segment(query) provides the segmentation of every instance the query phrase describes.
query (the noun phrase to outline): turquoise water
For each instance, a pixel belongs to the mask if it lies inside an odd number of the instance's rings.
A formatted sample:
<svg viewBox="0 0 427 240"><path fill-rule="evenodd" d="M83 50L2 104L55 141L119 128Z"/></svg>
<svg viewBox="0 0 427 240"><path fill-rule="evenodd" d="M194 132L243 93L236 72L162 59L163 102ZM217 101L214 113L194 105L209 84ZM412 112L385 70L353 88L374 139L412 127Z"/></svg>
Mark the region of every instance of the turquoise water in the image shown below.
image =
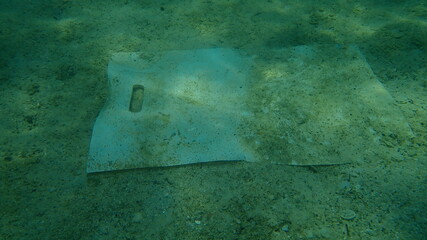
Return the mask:
<svg viewBox="0 0 427 240"><path fill-rule="evenodd" d="M306 239L426 239L426 205L427 80L427 5L421 1L175 1L0 1L0 239ZM259 163L220 162L161 168L136 169L94 174L85 173L90 142L95 119L108 98L107 68L110 57L117 52L156 52L201 48L233 48L263 61L256 61L254 77L256 83L245 99L257 120L244 126L263 138L259 142L248 136L248 144L254 148L259 145ZM355 152L356 157L344 165L326 165L293 166L274 162L294 163L310 155L312 150L330 144L335 140L319 142L325 134L325 128L316 129L316 122L323 109L335 109L335 124L343 112L358 125L339 125L344 133L350 133L337 152ZM363 73L371 72L361 79L378 80L379 91L367 92L356 83L342 84L350 79L360 79L361 74L356 67L335 77L324 73L327 68L346 69L350 62L347 57L338 65L340 57L330 51L300 64L300 58L278 57L269 53L307 48L305 46L346 48L355 45L362 55L353 61L366 63ZM319 102L314 101L321 88L284 95L278 89L290 90L278 81L300 75L302 83L314 74L296 75L306 69L319 74L319 81L326 83ZM325 96L339 96L332 86L343 86L343 93L349 95L358 93L364 104L352 102L355 98L341 98L335 102L327 102ZM377 108L371 108L368 100L387 93L390 98L385 104L375 100ZM338 156L335 151L321 151L317 159L324 161ZM409 128L412 134L402 136L397 129L402 124ZM298 90L298 77L288 85ZM311 107L312 111L301 111L301 107ZM338 111L337 106L346 106L345 111ZM291 145L303 140L306 145ZM354 84L354 91L345 87ZM366 106L363 111L354 106ZM274 135L279 128L282 135Z"/></svg>

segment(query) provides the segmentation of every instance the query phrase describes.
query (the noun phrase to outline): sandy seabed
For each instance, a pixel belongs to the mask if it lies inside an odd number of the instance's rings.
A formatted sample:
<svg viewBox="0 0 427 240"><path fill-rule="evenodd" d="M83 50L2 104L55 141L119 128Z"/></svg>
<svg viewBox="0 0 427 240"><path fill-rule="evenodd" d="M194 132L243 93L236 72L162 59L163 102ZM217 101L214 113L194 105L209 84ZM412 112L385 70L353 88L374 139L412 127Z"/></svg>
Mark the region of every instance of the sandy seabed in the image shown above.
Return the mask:
<svg viewBox="0 0 427 240"><path fill-rule="evenodd" d="M106 1L45 1L0 1L0 239L322 239L427 239L427 190L426 186L427 134L427 5L421 1L281 1L277 0L255 1L134 1L128 0ZM401 153L388 159L380 156L346 165L298 167L245 162L199 164L176 167L140 169L87 175L85 169L93 124L108 95L106 71L109 58L114 52L157 51L217 47L227 47L240 49L269 48L276 49L309 44L355 44L361 49L373 71L392 96L413 130L414 138L408 143L388 142L386 146Z"/></svg>

